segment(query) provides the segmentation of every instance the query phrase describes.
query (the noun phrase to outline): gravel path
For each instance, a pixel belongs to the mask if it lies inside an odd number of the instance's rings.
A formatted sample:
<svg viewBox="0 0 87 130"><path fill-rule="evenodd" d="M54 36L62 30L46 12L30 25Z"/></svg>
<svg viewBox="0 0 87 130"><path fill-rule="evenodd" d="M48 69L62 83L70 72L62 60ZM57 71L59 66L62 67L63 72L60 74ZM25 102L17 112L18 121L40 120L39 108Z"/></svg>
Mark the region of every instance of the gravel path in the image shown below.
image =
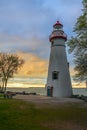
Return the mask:
<svg viewBox="0 0 87 130"><path fill-rule="evenodd" d="M53 104L66 103L83 103L85 102L79 99L71 98L62 98L54 97L50 97L39 95L18 95L14 96L15 99L19 99L31 102L40 103L46 103Z"/></svg>

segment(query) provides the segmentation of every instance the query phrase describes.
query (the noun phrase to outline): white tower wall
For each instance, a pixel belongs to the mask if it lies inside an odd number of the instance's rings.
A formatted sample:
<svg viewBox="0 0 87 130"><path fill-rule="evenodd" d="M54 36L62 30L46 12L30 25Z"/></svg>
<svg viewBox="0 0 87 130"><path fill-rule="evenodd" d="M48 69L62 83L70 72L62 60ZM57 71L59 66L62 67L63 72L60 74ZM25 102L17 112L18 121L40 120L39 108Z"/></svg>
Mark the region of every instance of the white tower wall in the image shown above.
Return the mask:
<svg viewBox="0 0 87 130"><path fill-rule="evenodd" d="M65 40L63 39L54 39L52 44L51 49L49 64L48 74L47 83L47 87L50 86L48 87L53 87L53 92L52 96L57 97L70 97L72 94L71 79L70 81L69 69L67 61L66 53L65 48ZM53 79L52 74L53 76L53 72L58 72L58 79Z"/></svg>

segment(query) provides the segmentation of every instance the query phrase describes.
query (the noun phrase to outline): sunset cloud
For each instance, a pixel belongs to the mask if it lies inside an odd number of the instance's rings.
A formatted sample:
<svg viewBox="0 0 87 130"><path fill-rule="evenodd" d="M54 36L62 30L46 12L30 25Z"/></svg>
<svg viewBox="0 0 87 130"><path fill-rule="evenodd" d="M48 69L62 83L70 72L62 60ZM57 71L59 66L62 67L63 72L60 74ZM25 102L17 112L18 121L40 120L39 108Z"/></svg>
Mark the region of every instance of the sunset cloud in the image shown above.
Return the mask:
<svg viewBox="0 0 87 130"><path fill-rule="evenodd" d="M35 77L33 78L37 77L35 78L40 77L47 77L48 62L47 59L43 59L33 54L29 53L17 52L18 56L24 59L25 61L25 63L19 72L18 75L22 76Z"/></svg>

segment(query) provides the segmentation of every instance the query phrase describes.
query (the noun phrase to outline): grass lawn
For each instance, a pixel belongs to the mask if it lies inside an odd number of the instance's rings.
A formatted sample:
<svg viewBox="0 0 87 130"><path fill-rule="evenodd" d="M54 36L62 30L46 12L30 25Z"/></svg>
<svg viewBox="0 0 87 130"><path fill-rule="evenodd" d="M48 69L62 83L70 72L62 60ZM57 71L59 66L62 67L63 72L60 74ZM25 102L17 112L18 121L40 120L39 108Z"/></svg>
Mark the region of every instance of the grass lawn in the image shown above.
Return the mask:
<svg viewBox="0 0 87 130"><path fill-rule="evenodd" d="M40 104L31 103L24 101L13 99L0 99L0 130L87 130L87 107L84 107L79 104L67 104L59 106L59 105Z"/></svg>
<svg viewBox="0 0 87 130"><path fill-rule="evenodd" d="M3 96L3 94L0 94L0 98L4 97Z"/></svg>

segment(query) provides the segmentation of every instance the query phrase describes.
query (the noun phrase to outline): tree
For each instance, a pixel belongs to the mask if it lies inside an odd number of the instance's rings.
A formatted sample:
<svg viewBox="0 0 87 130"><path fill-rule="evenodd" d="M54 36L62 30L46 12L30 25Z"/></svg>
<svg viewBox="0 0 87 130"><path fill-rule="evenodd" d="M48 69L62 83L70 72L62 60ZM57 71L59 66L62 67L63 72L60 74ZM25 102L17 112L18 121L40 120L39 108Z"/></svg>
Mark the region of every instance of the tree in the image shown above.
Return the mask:
<svg viewBox="0 0 87 130"><path fill-rule="evenodd" d="M19 68L23 65L24 61L25 60L21 59L16 55L12 54L0 53L0 76L2 79L2 87L1 87L3 91L7 91L6 90L7 83L9 78L13 77L13 74L18 72Z"/></svg>
<svg viewBox="0 0 87 130"><path fill-rule="evenodd" d="M82 5L83 3L83 14L78 18L74 28L74 32L76 33L75 37L71 37L71 38L67 43L67 44L69 47L69 52L72 53L73 51L74 55L74 58L75 68L74 68L76 72L75 76L75 80L80 81L86 81L86 86L87 84L87 0L83 0Z"/></svg>

